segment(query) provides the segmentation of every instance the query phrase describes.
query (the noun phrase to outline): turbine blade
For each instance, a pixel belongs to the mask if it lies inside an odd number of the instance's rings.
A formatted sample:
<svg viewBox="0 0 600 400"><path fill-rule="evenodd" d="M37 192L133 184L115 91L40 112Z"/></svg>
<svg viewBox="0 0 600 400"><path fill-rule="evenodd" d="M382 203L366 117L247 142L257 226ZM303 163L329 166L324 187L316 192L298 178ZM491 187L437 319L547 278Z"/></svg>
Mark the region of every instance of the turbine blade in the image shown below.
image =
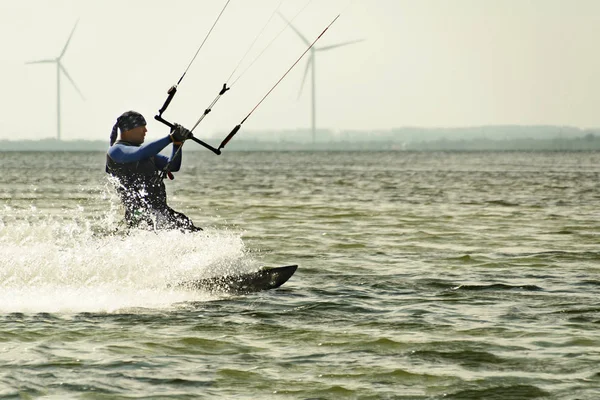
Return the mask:
<svg viewBox="0 0 600 400"><path fill-rule="evenodd" d="M72 37L76 27L78 23L78 20L77 20L66 43L59 57L57 58L61 59L65 53Z"/></svg>
<svg viewBox="0 0 600 400"><path fill-rule="evenodd" d="M43 60L39 60L27 62L24 64L32 64L49 63L54 63L58 61L55 59L45 59Z"/></svg>
<svg viewBox="0 0 600 400"><path fill-rule="evenodd" d="M60 62L58 63L59 67L75 88L84 101L85 99L85 98L82 93L77 86L74 81L68 73L67 71L61 63Z"/></svg>
<svg viewBox="0 0 600 400"><path fill-rule="evenodd" d="M279 16L285 21L286 21L287 25L296 33L307 46L310 46L311 43L307 40L305 36L304 36L292 25L290 21L289 21L278 11Z"/></svg>
<svg viewBox="0 0 600 400"><path fill-rule="evenodd" d="M299 99L302 93L304 84L310 67L313 60L313 58L312 53L311 55L308 60L307 60L305 69L300 87L298 95L298 99Z"/></svg>
<svg viewBox="0 0 600 400"><path fill-rule="evenodd" d="M355 40L341 43L327 46L319 47L314 50L318 51L322 51L329 50L340 47L348 45L353 44L364 41L366 39L358 39L360 40Z"/></svg>

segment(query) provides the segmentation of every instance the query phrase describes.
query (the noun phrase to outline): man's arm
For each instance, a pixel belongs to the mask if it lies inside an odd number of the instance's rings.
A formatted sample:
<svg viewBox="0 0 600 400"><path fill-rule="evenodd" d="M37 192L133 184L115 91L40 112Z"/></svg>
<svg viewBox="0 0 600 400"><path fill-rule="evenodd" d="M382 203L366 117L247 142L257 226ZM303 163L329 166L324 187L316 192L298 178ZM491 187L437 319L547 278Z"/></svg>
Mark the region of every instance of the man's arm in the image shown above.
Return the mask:
<svg viewBox="0 0 600 400"><path fill-rule="evenodd" d="M163 138L139 147L135 146L117 145L119 144L114 145L108 150L108 154L115 162L120 163L135 162L150 157L155 156L171 142L171 138L167 136Z"/></svg>
<svg viewBox="0 0 600 400"><path fill-rule="evenodd" d="M182 157L182 151L180 150L176 156L177 151L182 145L173 145L173 148L171 156L171 164L169 168L170 172L175 172L180 170L181 163ZM154 161L155 164L159 170L163 170L169 161L169 158L163 155L159 154L155 156Z"/></svg>

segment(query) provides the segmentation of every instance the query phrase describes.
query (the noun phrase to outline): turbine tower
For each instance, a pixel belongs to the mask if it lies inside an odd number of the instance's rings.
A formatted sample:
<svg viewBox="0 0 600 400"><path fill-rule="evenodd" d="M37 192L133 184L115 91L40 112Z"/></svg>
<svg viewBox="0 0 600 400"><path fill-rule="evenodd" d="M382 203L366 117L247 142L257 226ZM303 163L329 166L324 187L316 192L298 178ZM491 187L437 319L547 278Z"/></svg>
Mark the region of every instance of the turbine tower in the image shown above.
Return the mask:
<svg viewBox="0 0 600 400"><path fill-rule="evenodd" d="M312 143L316 144L316 105L315 62L315 56L317 51L325 51L363 41L365 39L359 39L326 46L318 47L313 46L310 50L310 56L307 62L302 81L298 97L300 97L309 68L311 72L311 116L312 138ZM312 43L280 13L279 14L281 17L308 47Z"/></svg>
<svg viewBox="0 0 600 400"><path fill-rule="evenodd" d="M61 139L61 103L60 99L61 89L61 72L66 76L73 86L77 91L83 100L85 100L83 95L71 77L62 63L61 60L65 53L72 37L78 22L76 22L66 43L62 51L59 56L53 59L46 59L29 62L25 63L28 64L55 63L57 73L56 77L57 83L57 140L60 141Z"/></svg>

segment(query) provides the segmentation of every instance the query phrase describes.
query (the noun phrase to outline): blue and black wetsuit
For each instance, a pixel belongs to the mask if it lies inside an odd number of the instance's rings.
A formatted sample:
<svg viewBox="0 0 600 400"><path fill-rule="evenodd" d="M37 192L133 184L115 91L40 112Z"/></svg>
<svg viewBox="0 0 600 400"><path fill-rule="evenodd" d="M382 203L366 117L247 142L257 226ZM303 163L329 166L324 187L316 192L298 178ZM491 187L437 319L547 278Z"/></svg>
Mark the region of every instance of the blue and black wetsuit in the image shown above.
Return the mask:
<svg viewBox="0 0 600 400"><path fill-rule="evenodd" d="M106 172L118 179L117 190L125 207L125 219L130 227L143 227L159 229L181 229L191 231L197 231L202 229L194 226L192 221L185 215L175 211L167 205L167 198L166 189L160 173L168 163L170 159L158 153L172 142L168 135L167 137L149 143L142 146L123 141L118 141L108 149L107 155ZM178 146L173 145L171 171L179 171L181 164L181 151L177 152Z"/></svg>

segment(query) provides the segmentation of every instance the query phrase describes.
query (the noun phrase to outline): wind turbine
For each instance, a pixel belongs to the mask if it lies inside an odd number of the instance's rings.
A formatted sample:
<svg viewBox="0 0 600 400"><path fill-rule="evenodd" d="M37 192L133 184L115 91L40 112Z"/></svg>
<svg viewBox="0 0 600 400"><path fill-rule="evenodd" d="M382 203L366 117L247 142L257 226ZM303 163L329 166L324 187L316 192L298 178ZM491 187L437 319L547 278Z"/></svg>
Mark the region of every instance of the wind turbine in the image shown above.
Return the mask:
<svg viewBox="0 0 600 400"><path fill-rule="evenodd" d="M85 100L83 95L69 74L64 66L61 62L61 60L65 53L72 37L78 22L78 20L74 26L68 39L62 51L59 56L53 59L47 59L28 62L25 64L55 63L57 72L56 78L57 80L57 140L60 141L61 139L61 106L60 98L61 88L60 82L61 72L66 76L73 86L77 91L83 100Z"/></svg>
<svg viewBox="0 0 600 400"><path fill-rule="evenodd" d="M316 141L316 104L315 61L316 52L321 51L325 51L363 41L365 39L359 39L326 46L318 47L313 46L310 50L310 55L306 65L298 97L300 97L309 69L311 70L311 101L312 141L314 145ZM280 13L279 14L281 17L288 25L300 38L308 47L312 43Z"/></svg>

